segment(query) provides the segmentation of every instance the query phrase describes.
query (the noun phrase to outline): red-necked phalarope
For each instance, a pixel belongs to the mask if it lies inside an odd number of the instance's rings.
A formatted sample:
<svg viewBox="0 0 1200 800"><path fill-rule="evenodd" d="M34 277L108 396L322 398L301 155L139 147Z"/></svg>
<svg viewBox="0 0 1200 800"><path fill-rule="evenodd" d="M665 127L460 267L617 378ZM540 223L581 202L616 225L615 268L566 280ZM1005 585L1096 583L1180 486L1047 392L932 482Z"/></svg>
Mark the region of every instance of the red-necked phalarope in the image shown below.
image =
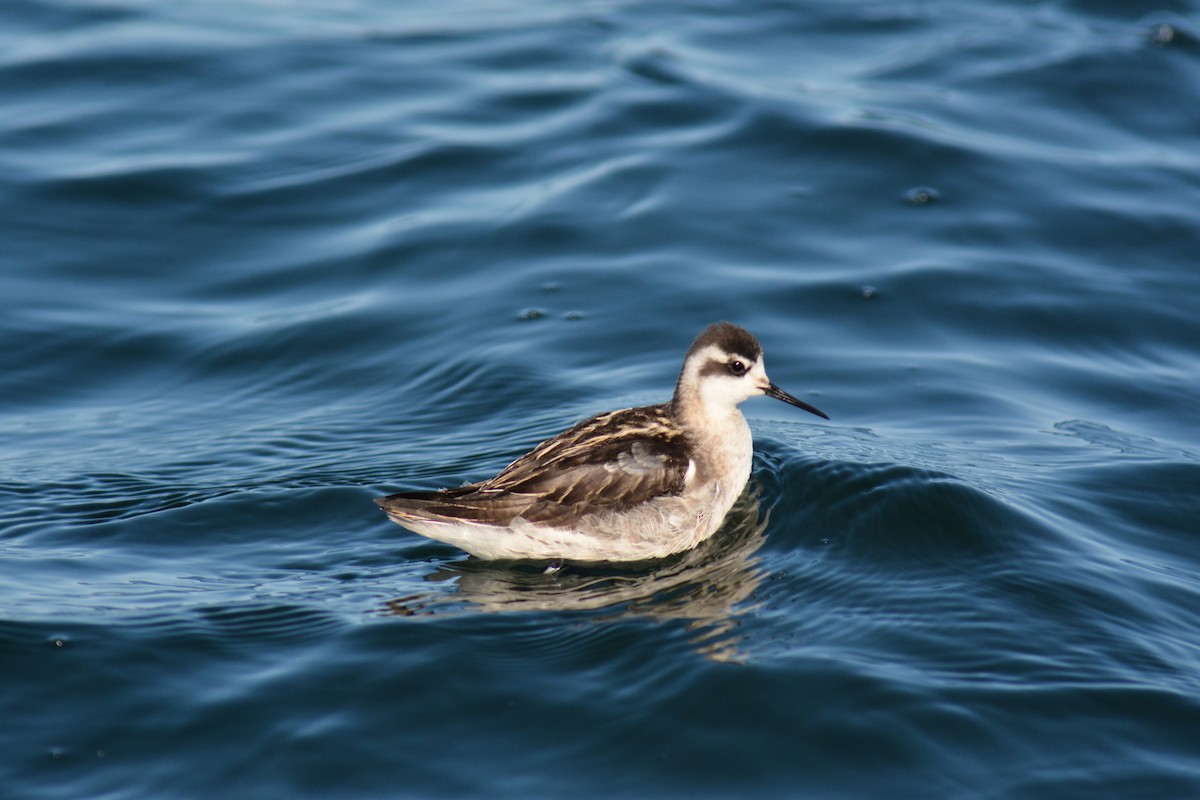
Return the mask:
<svg viewBox="0 0 1200 800"><path fill-rule="evenodd" d="M749 480L753 437L738 405L752 396L767 395L827 419L824 413L771 384L764 369L761 345L747 330L724 321L702 330L687 352L672 400L664 404L615 411L595 416L542 443L489 480L452 489L395 494L375 499L393 521L415 532L452 545L483 559L550 559L555 565L564 561L633 561L658 558L690 549L714 534Z"/></svg>

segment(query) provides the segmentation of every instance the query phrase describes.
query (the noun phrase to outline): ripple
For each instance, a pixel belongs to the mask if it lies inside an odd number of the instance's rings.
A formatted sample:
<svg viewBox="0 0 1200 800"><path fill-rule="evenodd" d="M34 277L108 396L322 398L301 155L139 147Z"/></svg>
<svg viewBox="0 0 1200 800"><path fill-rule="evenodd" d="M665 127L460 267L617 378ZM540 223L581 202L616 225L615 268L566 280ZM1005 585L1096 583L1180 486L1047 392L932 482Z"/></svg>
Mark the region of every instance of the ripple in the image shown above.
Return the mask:
<svg viewBox="0 0 1200 800"><path fill-rule="evenodd" d="M306 607L286 606L238 607L219 606L198 609L197 613L205 624L205 636L226 644L244 644L254 650L265 644L301 642L324 638L344 626L344 622L330 613Z"/></svg>

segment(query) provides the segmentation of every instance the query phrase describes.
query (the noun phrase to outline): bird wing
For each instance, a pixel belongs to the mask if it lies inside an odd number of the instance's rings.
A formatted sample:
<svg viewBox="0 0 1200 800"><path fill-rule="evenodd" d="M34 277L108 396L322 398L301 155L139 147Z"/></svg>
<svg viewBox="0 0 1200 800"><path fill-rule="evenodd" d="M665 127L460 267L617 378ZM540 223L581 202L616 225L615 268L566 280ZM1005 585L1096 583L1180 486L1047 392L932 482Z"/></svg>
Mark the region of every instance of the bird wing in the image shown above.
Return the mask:
<svg viewBox="0 0 1200 800"><path fill-rule="evenodd" d="M621 436L601 442L593 441L586 447L562 454L547 463L530 457L517 461L495 478L483 484L480 493L527 499L529 506L518 515L532 522L546 524L567 524L586 513L627 508L660 496L679 494L683 489L690 461L685 451L672 443L636 435Z"/></svg>
<svg viewBox="0 0 1200 800"><path fill-rule="evenodd" d="M376 502L396 516L413 513L506 526L518 517L540 525L569 525L585 514L620 510L657 497L682 493L691 461L686 437L665 417L661 407L646 407L596 416L541 444L488 481L446 491L391 495Z"/></svg>

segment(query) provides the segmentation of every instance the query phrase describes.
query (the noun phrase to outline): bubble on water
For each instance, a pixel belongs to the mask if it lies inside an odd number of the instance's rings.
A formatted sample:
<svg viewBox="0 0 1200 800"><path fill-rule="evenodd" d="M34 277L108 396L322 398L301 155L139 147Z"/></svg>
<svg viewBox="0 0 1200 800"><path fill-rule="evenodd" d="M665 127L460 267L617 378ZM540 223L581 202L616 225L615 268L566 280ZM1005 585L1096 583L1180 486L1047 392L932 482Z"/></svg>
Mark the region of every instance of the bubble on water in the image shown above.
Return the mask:
<svg viewBox="0 0 1200 800"><path fill-rule="evenodd" d="M546 312L542 309L536 308L529 308L519 312L517 319L522 322L536 320L546 316Z"/></svg>
<svg viewBox="0 0 1200 800"><path fill-rule="evenodd" d="M940 199L940 194L936 189L929 187L914 187L905 192L904 198L908 204L916 206L927 205L935 202Z"/></svg>
<svg viewBox="0 0 1200 800"><path fill-rule="evenodd" d="M860 288L861 297L868 300L873 298L877 293L876 287L869 285L865 285Z"/></svg>
<svg viewBox="0 0 1200 800"><path fill-rule="evenodd" d="M1193 42L1196 38L1189 30L1187 21L1173 14L1167 13L1156 13L1150 15L1142 20L1139 25L1141 37L1155 47L1179 46Z"/></svg>
<svg viewBox="0 0 1200 800"><path fill-rule="evenodd" d="M1159 46L1164 46L1171 43L1175 38L1175 30L1173 26L1167 23L1160 23L1149 30L1146 34L1146 38L1153 44Z"/></svg>

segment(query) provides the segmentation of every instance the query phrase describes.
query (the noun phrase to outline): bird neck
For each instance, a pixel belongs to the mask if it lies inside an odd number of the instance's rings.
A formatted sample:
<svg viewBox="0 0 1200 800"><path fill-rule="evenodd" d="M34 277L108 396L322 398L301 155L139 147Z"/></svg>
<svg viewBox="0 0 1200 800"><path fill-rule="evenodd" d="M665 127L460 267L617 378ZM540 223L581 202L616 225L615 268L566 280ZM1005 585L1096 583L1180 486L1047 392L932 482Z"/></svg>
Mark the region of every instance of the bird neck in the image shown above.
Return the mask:
<svg viewBox="0 0 1200 800"><path fill-rule="evenodd" d="M677 384L671 404L672 412L690 431L719 437L723 430L739 430L745 426L745 420L738 406L721 399L706 397L696 384L682 380Z"/></svg>

